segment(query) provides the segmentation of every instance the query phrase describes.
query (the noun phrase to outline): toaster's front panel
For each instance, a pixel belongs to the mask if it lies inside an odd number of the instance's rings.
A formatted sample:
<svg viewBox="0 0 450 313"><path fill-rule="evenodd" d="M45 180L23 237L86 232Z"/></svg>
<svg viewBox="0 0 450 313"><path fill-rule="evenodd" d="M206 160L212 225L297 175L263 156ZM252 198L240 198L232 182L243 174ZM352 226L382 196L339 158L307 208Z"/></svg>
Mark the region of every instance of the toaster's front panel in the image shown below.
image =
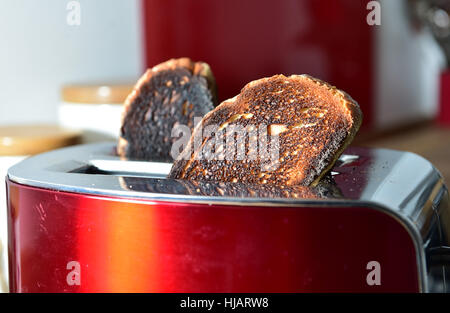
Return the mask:
<svg viewBox="0 0 450 313"><path fill-rule="evenodd" d="M238 205L218 205L149 201L136 201L128 199L60 192L24 186L9 181L10 288L14 292L416 292L421 290L418 260L414 241L401 223L380 210L367 207L330 207L325 204L317 207L281 207Z"/></svg>

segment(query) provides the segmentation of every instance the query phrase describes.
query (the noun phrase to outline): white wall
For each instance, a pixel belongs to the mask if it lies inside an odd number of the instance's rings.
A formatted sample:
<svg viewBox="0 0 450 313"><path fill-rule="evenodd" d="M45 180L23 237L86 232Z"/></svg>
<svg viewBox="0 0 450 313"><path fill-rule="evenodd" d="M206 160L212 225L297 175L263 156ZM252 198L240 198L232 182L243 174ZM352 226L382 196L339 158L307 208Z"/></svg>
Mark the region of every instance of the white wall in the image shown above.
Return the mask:
<svg viewBox="0 0 450 313"><path fill-rule="evenodd" d="M68 12L66 6L69 0L1 0L0 5L0 125L25 122L57 122L57 106L60 100L60 89L63 84L91 82L95 83L108 82L134 82L140 75L143 69L140 18L140 2L136 0L79 0L81 11L81 24L77 26L69 26L66 20Z"/></svg>

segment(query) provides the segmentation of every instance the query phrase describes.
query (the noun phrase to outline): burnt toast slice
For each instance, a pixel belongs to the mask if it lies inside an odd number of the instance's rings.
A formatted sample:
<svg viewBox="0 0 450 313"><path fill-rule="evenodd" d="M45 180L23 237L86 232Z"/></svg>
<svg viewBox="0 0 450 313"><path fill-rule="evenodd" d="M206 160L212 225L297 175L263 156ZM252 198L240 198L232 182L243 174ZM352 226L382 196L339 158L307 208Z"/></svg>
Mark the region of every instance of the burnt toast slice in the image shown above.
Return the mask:
<svg viewBox="0 0 450 313"><path fill-rule="evenodd" d="M358 105L349 95L322 81L307 75L294 75L287 77L283 75L276 75L269 78L264 78L251 82L244 87L239 95L222 103L206 115L198 125L184 150L177 158L167 178L194 180L230 182L292 186L297 185L307 186L316 184L330 169L348 144L352 141L362 122L362 114ZM234 139L226 142L222 137ZM235 133L236 129L245 131ZM208 132L203 131L209 128Z"/></svg>
<svg viewBox="0 0 450 313"><path fill-rule="evenodd" d="M167 61L147 70L137 83L131 93L125 101L122 116L122 123L117 152L122 159L136 159L141 160L171 162L172 158L170 154L172 144L177 138L171 136L173 127L179 125L187 125L192 131L194 127L194 118L201 118L217 105L217 101L215 80L209 65L203 62L194 62L187 58L180 58Z"/></svg>

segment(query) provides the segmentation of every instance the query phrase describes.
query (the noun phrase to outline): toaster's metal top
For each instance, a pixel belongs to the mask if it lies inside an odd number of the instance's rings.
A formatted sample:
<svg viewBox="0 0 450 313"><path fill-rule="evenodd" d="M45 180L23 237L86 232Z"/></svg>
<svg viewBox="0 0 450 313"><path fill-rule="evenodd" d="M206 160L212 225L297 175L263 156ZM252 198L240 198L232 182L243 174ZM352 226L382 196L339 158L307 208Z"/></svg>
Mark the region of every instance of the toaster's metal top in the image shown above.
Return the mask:
<svg viewBox="0 0 450 313"><path fill-rule="evenodd" d="M25 185L70 192L116 196L145 199L199 201L279 202L288 203L303 203L314 204L326 202L344 204L368 202L397 209L408 215L415 215L415 209L433 205L427 202L430 195L446 191L441 174L426 160L413 153L382 149L348 148L336 164L332 172L332 183L320 184L321 190L315 190L315 197L308 197L307 190L314 190L304 186L306 196L296 198L285 196L267 198L256 193L242 191L223 194L208 193L208 187L215 184L202 183L188 188L184 182L165 178L171 167L171 163L161 163L137 161L123 161L116 155L113 143L103 143L74 146L45 153L27 159L9 169L8 176L10 180ZM237 184L220 184L224 186L233 186ZM327 188L329 192L322 192Z"/></svg>
<svg viewBox="0 0 450 313"><path fill-rule="evenodd" d="M115 154L115 143L97 143L70 147L52 151L29 158L10 168L7 175L11 181L25 185L62 191L98 195L103 195L152 200L215 203L242 203L246 205L262 204L266 205L325 206L356 206L367 205L392 211L397 217L421 230L430 223L432 209L437 208L442 200L447 202L447 189L440 174L431 163L416 154L384 149L348 148L336 164L332 171L332 179L316 188L302 187L297 198L265 190L254 190L239 184L229 184L193 183L165 178L171 167L171 163L160 163L122 160Z"/></svg>

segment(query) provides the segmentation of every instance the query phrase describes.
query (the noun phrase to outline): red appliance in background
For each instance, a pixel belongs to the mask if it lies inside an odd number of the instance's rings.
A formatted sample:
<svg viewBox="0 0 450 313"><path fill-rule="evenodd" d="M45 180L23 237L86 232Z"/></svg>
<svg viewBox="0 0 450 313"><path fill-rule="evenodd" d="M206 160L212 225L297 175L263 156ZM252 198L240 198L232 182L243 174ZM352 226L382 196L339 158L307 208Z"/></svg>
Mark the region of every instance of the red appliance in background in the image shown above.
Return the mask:
<svg viewBox="0 0 450 313"><path fill-rule="evenodd" d="M194 1L174 0L143 0L146 56L146 63L149 67L171 58L187 56L195 60L202 60L210 64L216 77L220 99L224 100L235 96L245 84L252 80L277 74L296 74L307 73L337 86L346 91L359 103L364 114L363 127L370 127L372 123L375 87L373 82L374 72L374 27L367 25L366 18L369 12L366 8L368 1L340 0L285 0L281 1L265 0L198 0Z"/></svg>

